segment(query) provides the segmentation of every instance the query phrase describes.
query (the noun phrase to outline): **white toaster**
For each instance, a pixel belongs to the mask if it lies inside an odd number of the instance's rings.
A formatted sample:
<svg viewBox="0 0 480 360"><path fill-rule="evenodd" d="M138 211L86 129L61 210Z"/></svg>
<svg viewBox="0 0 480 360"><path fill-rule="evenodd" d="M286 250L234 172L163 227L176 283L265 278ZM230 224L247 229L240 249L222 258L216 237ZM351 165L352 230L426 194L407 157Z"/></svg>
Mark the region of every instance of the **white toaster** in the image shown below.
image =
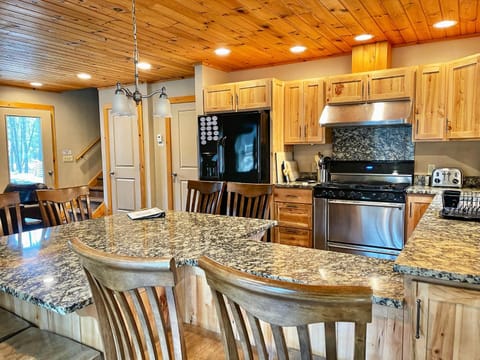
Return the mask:
<svg viewBox="0 0 480 360"><path fill-rule="evenodd" d="M461 170L457 168L438 168L434 170L433 169L431 183L433 187L450 187L461 188L462 186L463 179Z"/></svg>

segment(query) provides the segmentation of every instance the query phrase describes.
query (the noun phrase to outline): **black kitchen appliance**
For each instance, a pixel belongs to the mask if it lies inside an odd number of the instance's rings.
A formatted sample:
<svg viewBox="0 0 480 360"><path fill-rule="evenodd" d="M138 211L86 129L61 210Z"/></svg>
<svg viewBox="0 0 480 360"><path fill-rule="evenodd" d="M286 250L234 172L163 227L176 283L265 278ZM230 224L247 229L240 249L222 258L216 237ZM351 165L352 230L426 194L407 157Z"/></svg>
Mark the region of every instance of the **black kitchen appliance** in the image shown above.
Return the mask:
<svg viewBox="0 0 480 360"><path fill-rule="evenodd" d="M204 115L198 117L199 151L199 180L218 180L251 183L270 183L269 116L268 111L254 111L252 112L244 112Z"/></svg>
<svg viewBox="0 0 480 360"><path fill-rule="evenodd" d="M457 220L480 221L480 192L465 192L450 190L445 190L442 195L443 207L439 215L444 218Z"/></svg>
<svg viewBox="0 0 480 360"><path fill-rule="evenodd" d="M365 255L378 258L395 259L404 246L404 233L405 189L413 183L414 161L330 161L330 182L315 185L313 192L314 214L314 227L313 232L315 248Z"/></svg>

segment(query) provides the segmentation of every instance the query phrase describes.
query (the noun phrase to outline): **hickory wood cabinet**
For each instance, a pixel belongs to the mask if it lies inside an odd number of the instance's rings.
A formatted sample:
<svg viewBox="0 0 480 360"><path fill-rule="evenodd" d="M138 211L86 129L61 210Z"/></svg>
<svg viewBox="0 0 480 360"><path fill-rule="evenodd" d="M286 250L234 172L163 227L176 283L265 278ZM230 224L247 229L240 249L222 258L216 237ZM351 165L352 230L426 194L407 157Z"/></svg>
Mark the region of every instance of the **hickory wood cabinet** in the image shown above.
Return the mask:
<svg viewBox="0 0 480 360"><path fill-rule="evenodd" d="M449 286L441 284L425 282L421 278L406 281L408 287L407 308L410 323L406 325L408 339L404 342L406 358L419 359L449 359L453 360L472 359L480 359L480 290Z"/></svg>
<svg viewBox="0 0 480 360"><path fill-rule="evenodd" d="M471 139L480 138L480 55L475 55L442 64L423 65L419 67L417 75L417 90L414 130L413 135L415 141L429 141Z"/></svg>
<svg viewBox="0 0 480 360"><path fill-rule="evenodd" d="M270 108L271 104L272 83L271 79L258 79L260 80L245 81L241 82L212 85L204 88L203 92L204 96L204 113L236 111L255 109Z"/></svg>
<svg viewBox="0 0 480 360"><path fill-rule="evenodd" d="M412 98L414 97L415 67L408 67L406 68L399 68L384 70L379 70L366 73L357 73L330 77L326 79L326 102L331 104L340 103L354 103L370 101L375 101Z"/></svg>
<svg viewBox="0 0 480 360"><path fill-rule="evenodd" d="M405 223L405 240L408 240L420 220L432 201L435 195L421 194L408 194L406 200Z"/></svg>
<svg viewBox="0 0 480 360"><path fill-rule="evenodd" d="M326 135L329 131L324 128L319 126L319 118L324 106L324 81L321 79L308 79L310 80L291 81L285 82L284 99L284 144L300 144L304 143L313 144L324 144L328 141Z"/></svg>
<svg viewBox="0 0 480 360"><path fill-rule="evenodd" d="M313 247L312 236L312 189L288 188L282 188L276 187L274 191L274 216L279 225L274 228L274 233L273 242L289 245L308 247Z"/></svg>

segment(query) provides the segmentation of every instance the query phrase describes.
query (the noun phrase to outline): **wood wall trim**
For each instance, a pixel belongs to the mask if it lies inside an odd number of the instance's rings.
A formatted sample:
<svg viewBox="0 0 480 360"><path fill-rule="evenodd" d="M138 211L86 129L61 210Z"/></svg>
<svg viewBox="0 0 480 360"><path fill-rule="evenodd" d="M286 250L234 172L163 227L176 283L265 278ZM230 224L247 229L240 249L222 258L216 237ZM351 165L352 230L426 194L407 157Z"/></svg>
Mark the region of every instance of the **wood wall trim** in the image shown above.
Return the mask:
<svg viewBox="0 0 480 360"><path fill-rule="evenodd" d="M21 109L36 110L44 110L50 112L51 130L52 144L52 154L54 170L54 188L58 188L58 173L57 150L56 134L55 115L55 109L53 105L40 104L28 103L15 102L5 101L0 100L0 107Z"/></svg>
<svg viewBox="0 0 480 360"><path fill-rule="evenodd" d="M165 118L165 124L166 160L167 184L167 203L168 209L173 210L174 206L173 184L172 169L172 158L171 135L171 118ZM169 99L172 104L191 103L195 103L196 100L195 95L191 95L187 96L171 97Z"/></svg>
<svg viewBox="0 0 480 360"><path fill-rule="evenodd" d="M186 96L170 97L169 99L171 104L187 103L191 102L195 102L195 96L193 95L188 95L190 96Z"/></svg>
<svg viewBox="0 0 480 360"><path fill-rule="evenodd" d="M111 109L111 104L106 104L103 109L103 117L104 129L103 138L105 146L105 158L106 170L105 172L106 178L103 180L106 181L107 189L108 200L107 205L106 214L111 215L112 213L112 189L110 173L111 169L110 164L110 153L109 122L109 113Z"/></svg>

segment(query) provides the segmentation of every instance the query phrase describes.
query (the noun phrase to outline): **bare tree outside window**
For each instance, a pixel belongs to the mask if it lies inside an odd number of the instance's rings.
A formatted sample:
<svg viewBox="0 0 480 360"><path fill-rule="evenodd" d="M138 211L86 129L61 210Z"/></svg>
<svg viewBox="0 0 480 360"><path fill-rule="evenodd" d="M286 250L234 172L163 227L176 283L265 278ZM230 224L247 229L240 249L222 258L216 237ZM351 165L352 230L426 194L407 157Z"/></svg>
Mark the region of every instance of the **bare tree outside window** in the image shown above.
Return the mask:
<svg viewBox="0 0 480 360"><path fill-rule="evenodd" d="M6 122L9 169L10 182L19 184L32 183L44 183L43 164L43 149L42 144L41 121L40 117L12 116L6 116Z"/></svg>

